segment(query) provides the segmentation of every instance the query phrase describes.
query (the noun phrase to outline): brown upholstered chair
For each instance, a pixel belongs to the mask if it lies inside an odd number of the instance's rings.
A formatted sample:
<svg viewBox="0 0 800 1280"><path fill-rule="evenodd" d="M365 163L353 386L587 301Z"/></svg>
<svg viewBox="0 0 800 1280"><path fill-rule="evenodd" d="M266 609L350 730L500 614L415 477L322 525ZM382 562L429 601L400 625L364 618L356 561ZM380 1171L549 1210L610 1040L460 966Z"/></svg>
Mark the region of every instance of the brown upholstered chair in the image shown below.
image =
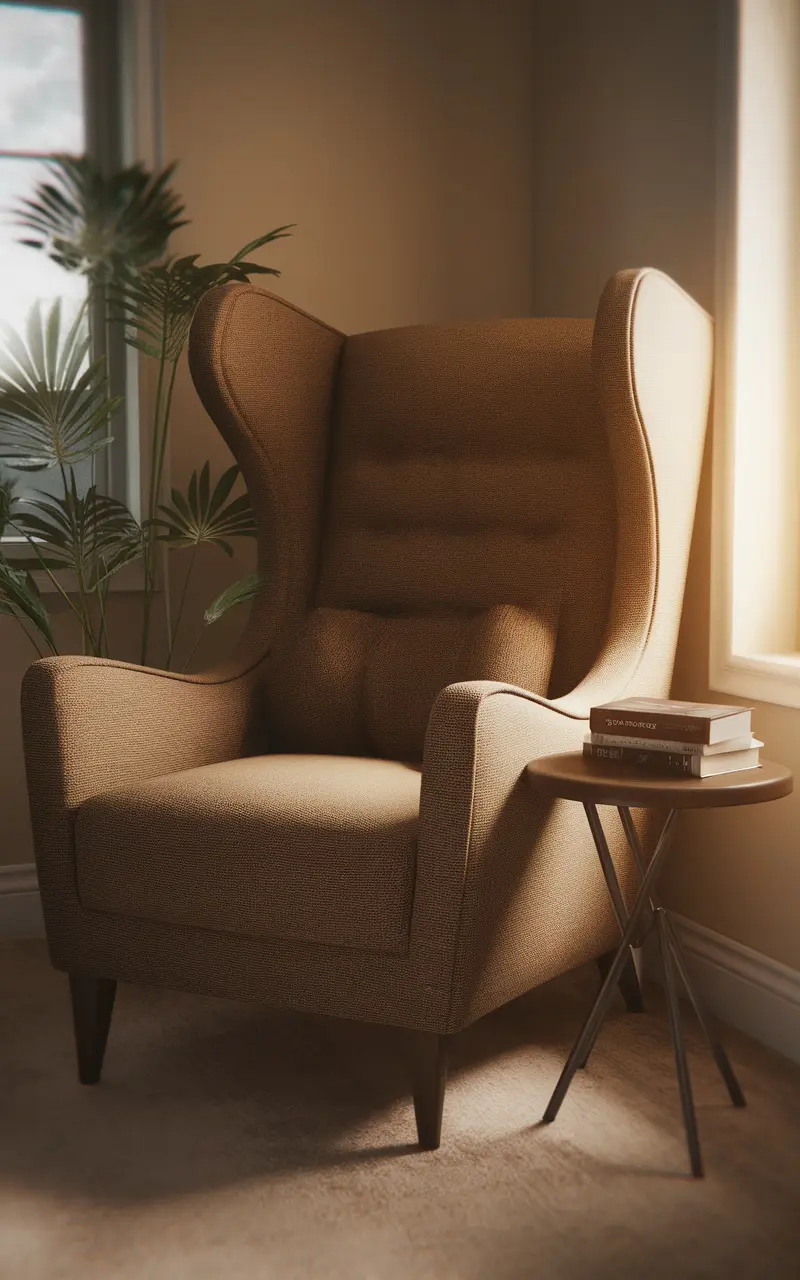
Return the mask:
<svg viewBox="0 0 800 1280"><path fill-rule="evenodd" d="M191 369L202 400L242 466L259 520L265 583L235 661L211 673L183 675L77 656L42 660L28 670L23 691L25 745L39 878L52 963L70 974L80 1074L87 1084L99 1078L117 979L395 1025L416 1033L414 1092L420 1142L439 1145L446 1037L503 1003L615 946L617 929L580 805L544 802L525 784L524 766L533 756L580 747L590 705L624 694L665 695L669 689L710 393L713 331L709 317L665 275L647 269L620 272L605 287L596 320L530 319L410 327L346 337L275 296L249 285L229 285L206 296L192 328ZM609 829L609 841L628 889L632 880L619 834Z"/></svg>

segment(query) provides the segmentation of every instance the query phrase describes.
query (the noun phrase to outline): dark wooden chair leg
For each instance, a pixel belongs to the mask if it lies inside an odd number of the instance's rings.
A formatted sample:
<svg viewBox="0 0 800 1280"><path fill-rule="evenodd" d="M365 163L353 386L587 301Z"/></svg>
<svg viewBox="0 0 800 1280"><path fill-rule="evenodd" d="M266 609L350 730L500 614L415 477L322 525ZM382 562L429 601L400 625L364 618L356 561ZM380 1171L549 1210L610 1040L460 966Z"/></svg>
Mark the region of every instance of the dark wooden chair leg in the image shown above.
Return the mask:
<svg viewBox="0 0 800 1280"><path fill-rule="evenodd" d="M115 980L70 974L69 978L78 1064L79 1079L82 1084L91 1085L99 1082L101 1073L117 985Z"/></svg>
<svg viewBox="0 0 800 1280"><path fill-rule="evenodd" d="M423 1150L436 1150L440 1145L443 1109L446 1083L449 1036L423 1032L410 1032L409 1036L410 1042L410 1059L414 1106L419 1145Z"/></svg>
<svg viewBox="0 0 800 1280"><path fill-rule="evenodd" d="M644 1012L645 1007L642 992L632 954L630 951L618 982L618 986L625 1003L628 1012ZM601 976L601 981L604 981L616 953L610 952L598 957L596 962Z"/></svg>

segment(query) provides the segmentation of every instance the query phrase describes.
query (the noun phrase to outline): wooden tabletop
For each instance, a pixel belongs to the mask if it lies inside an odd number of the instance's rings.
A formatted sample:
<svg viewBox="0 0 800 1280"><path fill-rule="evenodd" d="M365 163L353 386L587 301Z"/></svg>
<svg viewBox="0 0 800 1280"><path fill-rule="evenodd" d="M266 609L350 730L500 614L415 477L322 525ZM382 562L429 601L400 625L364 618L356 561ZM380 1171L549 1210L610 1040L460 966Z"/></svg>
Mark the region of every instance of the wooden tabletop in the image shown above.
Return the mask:
<svg viewBox="0 0 800 1280"><path fill-rule="evenodd" d="M707 778L661 777L613 762L591 760L577 752L542 757L531 761L526 770L530 784L549 796L590 803L668 809L681 809L736 806L778 799L791 793L793 786L792 773L788 768L762 759L758 767Z"/></svg>

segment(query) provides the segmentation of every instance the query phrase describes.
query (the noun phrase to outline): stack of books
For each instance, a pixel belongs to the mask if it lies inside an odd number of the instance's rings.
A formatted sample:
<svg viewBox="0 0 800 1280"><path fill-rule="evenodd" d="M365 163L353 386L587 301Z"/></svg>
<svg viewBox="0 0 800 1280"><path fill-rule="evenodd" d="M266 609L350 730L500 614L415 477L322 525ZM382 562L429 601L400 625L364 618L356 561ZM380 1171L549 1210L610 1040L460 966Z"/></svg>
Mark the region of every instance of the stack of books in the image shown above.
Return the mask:
<svg viewBox="0 0 800 1280"><path fill-rule="evenodd" d="M590 733L584 738L583 755L591 759L625 765L663 776L709 777L758 767L760 741L751 735L751 708L644 698L630 698L614 701L592 708L590 714Z"/></svg>

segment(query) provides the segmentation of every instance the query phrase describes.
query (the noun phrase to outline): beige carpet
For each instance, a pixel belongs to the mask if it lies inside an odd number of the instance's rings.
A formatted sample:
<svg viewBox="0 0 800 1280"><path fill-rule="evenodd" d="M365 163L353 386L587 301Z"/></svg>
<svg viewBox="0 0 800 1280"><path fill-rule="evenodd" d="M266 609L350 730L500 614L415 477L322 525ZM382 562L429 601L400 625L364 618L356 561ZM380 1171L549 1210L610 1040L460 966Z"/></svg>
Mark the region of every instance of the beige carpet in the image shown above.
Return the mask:
<svg viewBox="0 0 800 1280"><path fill-rule="evenodd" d="M616 1008L599 1041L592 1063L573 1088L554 1126L536 1125L595 983L590 969L544 987L457 1037L440 1152L418 1153L396 1032L145 989L120 988L102 1085L92 1089L76 1084L65 978L50 970L42 943L0 943L0 1274L4 1280L261 1280L407 1280L412 1277L458 1280L728 1277L800 1277L800 1069L732 1032L726 1037L750 1104L745 1111L732 1110L694 1028L689 1035L707 1179L689 1180L667 1033L659 1010L636 1017Z"/></svg>

